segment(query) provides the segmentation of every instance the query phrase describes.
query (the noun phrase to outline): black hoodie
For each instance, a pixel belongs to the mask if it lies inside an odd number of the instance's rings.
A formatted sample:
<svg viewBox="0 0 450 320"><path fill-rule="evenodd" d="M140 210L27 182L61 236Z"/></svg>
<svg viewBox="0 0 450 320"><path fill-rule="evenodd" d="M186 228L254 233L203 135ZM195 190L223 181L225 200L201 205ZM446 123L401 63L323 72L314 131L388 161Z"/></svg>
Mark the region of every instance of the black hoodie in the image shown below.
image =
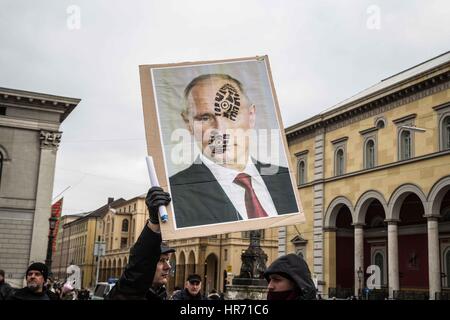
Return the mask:
<svg viewBox="0 0 450 320"><path fill-rule="evenodd" d="M268 268L264 274L264 276L269 283L270 279L269 276L272 274L278 274L284 277L293 281L296 285L300 292L299 293L298 300L316 300L316 289L313 281L312 280L310 271L306 263L303 258L298 255L294 254L289 254L280 257L271 264Z"/></svg>

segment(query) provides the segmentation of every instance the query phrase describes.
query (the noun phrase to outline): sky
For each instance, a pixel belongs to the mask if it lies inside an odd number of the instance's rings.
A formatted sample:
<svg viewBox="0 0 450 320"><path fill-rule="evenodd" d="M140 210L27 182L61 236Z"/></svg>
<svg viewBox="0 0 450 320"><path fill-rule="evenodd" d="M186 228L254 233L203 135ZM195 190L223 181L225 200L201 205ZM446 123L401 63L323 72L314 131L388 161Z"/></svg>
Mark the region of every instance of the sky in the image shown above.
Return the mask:
<svg viewBox="0 0 450 320"><path fill-rule="evenodd" d="M335 105L385 78L450 50L450 0L371 1L361 0L334 1L316 0L269 1L263 0L188 0L104 1L0 0L0 87L10 88L78 98L83 100L61 125L62 138L57 157L53 195L54 201L64 196L63 215L95 210L106 203L108 197L129 199L147 192L149 181L145 160L147 154L138 67L140 65L223 59L268 55L284 127L291 126Z"/></svg>

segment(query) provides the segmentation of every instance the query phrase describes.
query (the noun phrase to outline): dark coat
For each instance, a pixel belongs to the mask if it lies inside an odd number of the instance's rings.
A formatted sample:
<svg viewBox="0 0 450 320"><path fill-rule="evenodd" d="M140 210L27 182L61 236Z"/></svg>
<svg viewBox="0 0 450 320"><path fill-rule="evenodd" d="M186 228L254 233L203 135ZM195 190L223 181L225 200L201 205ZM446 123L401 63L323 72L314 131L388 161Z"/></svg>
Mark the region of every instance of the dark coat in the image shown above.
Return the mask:
<svg viewBox="0 0 450 320"><path fill-rule="evenodd" d="M304 259L300 256L295 254L287 254L276 259L267 269L264 274L267 281L271 279L268 277L272 274L278 274L293 281L296 285L299 292L297 299L300 300L316 300L316 289L313 280L312 280L310 271L307 264Z"/></svg>
<svg viewBox="0 0 450 320"><path fill-rule="evenodd" d="M159 260L161 252L160 246L162 241L161 235L150 230L146 224L138 239L130 251L129 261L123 273L118 281L108 294L107 299L120 300L141 300L145 299L150 300L165 300L167 297L166 289L162 287L155 290L151 288L157 264Z"/></svg>
<svg viewBox="0 0 450 320"><path fill-rule="evenodd" d="M49 296L47 295L46 291L39 293L34 292L27 287L24 287L24 288L16 290L13 294L9 295L6 300L50 300Z"/></svg>
<svg viewBox="0 0 450 320"><path fill-rule="evenodd" d="M186 288L182 290L180 290L173 295L172 300L207 300L200 292L196 295L194 296L189 293Z"/></svg>
<svg viewBox="0 0 450 320"><path fill-rule="evenodd" d="M13 293L14 290L13 289L8 283L4 282L3 282L1 283L0 284L0 301L5 300L6 300L9 295Z"/></svg>
<svg viewBox="0 0 450 320"><path fill-rule="evenodd" d="M177 227L186 227L235 221L242 220L242 218L210 170L202 163L198 160L186 169L170 177L170 184ZM255 165L268 189L276 209L279 215L298 212L298 210L288 168L273 166L255 160Z"/></svg>

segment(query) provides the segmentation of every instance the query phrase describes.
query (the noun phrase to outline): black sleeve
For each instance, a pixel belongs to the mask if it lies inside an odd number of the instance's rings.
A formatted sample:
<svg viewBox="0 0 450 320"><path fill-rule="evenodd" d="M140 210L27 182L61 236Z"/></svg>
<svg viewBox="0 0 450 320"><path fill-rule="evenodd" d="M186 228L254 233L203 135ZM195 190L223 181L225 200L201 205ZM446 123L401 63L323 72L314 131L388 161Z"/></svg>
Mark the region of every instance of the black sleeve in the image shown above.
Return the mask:
<svg viewBox="0 0 450 320"><path fill-rule="evenodd" d="M122 300L131 300L144 299L146 294L152 283L156 267L160 257L161 234L153 232L146 224L137 241L131 249L130 252L129 261L124 271L119 280L109 293L107 299Z"/></svg>

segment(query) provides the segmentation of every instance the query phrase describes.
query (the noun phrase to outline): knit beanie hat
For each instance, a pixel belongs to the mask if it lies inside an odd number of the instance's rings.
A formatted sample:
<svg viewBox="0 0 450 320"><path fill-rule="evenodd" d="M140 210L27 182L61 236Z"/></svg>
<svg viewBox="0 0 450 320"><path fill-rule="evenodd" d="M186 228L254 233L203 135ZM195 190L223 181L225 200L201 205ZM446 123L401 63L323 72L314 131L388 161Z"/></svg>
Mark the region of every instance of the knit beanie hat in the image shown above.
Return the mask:
<svg viewBox="0 0 450 320"><path fill-rule="evenodd" d="M26 274L27 276L28 272L32 270L41 272L41 273L43 276L45 281L47 281L48 275L48 268L44 263L38 262L34 262L36 263L32 263L27 269Z"/></svg>

